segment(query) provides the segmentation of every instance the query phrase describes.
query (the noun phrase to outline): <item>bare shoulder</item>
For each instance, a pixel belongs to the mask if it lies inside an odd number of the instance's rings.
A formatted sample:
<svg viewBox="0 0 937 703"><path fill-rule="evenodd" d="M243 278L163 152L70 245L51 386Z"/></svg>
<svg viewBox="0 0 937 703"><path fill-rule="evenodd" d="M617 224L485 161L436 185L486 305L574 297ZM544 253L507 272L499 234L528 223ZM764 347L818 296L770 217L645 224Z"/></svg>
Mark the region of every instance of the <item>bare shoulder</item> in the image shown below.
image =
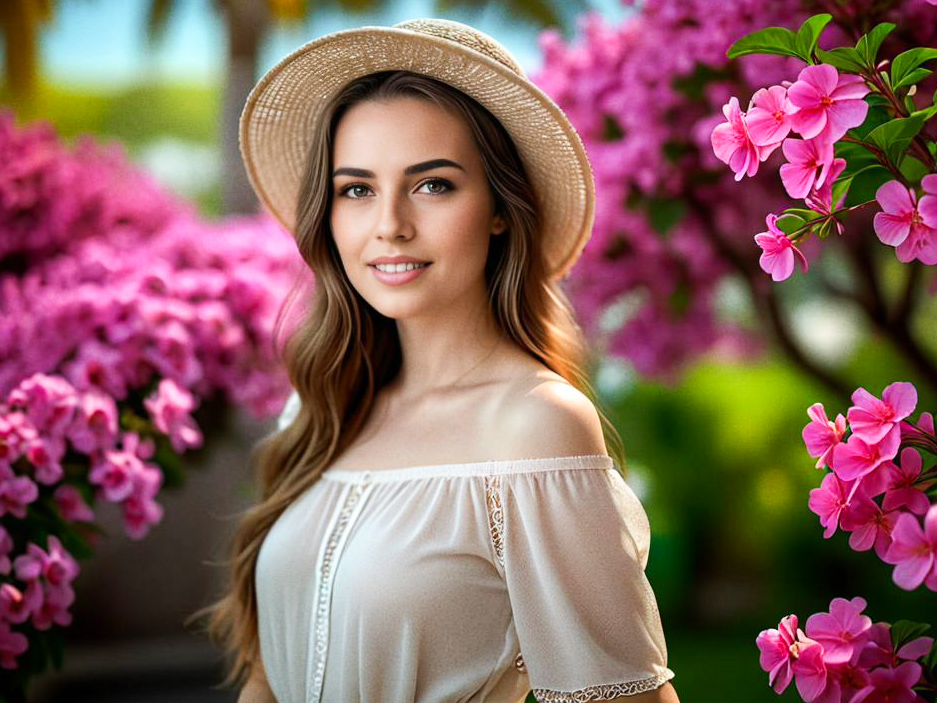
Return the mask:
<svg viewBox="0 0 937 703"><path fill-rule="evenodd" d="M501 400L498 415L498 426L494 433L503 451L511 456L522 458L607 454L600 418L592 401L582 392L556 373L544 368L511 384Z"/></svg>

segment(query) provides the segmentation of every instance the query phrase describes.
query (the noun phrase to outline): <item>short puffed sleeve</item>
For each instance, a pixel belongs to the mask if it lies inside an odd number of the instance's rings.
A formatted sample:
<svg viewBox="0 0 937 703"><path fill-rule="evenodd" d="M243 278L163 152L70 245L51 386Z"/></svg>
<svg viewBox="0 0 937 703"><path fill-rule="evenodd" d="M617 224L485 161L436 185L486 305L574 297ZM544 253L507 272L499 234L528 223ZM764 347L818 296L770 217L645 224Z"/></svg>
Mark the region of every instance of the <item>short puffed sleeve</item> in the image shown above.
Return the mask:
<svg viewBox="0 0 937 703"><path fill-rule="evenodd" d="M645 573L650 541L649 522L643 506L616 469L577 468L510 474L499 478L502 514L502 566L521 652L535 697L541 702L609 700L658 688L675 674L667 666L666 645L655 595Z"/></svg>
<svg viewBox="0 0 937 703"><path fill-rule="evenodd" d="M283 409L277 419L276 426L277 432L281 431L291 424L297 415L301 406L301 400L295 388L291 392L286 401Z"/></svg>

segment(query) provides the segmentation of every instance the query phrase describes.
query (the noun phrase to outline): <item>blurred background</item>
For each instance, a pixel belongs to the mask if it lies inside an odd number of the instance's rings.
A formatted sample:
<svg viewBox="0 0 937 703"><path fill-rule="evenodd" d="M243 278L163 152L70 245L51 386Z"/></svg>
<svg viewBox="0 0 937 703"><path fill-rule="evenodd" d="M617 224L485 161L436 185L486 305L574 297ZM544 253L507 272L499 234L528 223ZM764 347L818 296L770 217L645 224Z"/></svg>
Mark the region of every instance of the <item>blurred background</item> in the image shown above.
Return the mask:
<svg viewBox="0 0 937 703"><path fill-rule="evenodd" d="M42 119L69 145L81 134L121 146L130 161L208 222L256 210L236 149L236 121L248 91L264 71L301 44L328 31L367 24L387 25L419 16L440 16L472 24L503 42L526 70L566 111L582 134L596 171L599 203L595 236L567 285L597 350L593 382L624 439L629 482L647 507L653 534L648 573L658 599L677 691L683 701L775 701L759 663L755 636L791 612L804 619L837 596L866 598L872 620L920 619L930 605L927 593L901 591L891 582L891 568L869 553L852 552L842 532L827 541L806 497L822 476L800 440L808 406L821 400L831 418L849 406L849 394L860 385L877 395L893 380L913 381L920 392L917 412L937 409L937 310L933 267L898 264L892 249L875 242L866 220L856 219L852 244L829 240L806 250L812 270L775 285L758 267L753 235L764 229L764 214L786 200L776 171L738 185L707 150L708 136L730 94L745 104L755 89L799 70L789 61L726 63L725 47L744 32L770 24L798 25L810 3L680 2L617 3L612 0L443 1L161 0L2 0L3 83L0 106L12 111L20 128ZM182 621L217 596L235 515L254 500L245 458L252 444L273 428L275 414L259 417L230 402L217 402L199 416L209 442L184 456L185 485L162 494L163 521L141 542L122 535L117 514L102 508L99 519L109 535L81 565L62 671L44 673L33 688L36 701L235 701L237 693L213 688L223 675L220 654ZM924 1L878 4L915 32ZM895 43L933 42L933 35L894 35ZM792 687L781 698L799 701Z"/></svg>

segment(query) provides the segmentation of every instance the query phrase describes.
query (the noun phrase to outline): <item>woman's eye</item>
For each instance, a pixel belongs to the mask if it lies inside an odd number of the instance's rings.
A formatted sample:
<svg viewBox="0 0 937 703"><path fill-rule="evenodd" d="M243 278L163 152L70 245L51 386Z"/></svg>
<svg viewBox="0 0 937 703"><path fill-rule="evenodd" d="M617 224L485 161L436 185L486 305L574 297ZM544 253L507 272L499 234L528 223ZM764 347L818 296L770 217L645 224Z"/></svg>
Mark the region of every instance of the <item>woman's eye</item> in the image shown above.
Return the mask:
<svg viewBox="0 0 937 703"><path fill-rule="evenodd" d="M429 192L433 194L440 194L452 189L451 183L450 183L444 179L438 178L430 179L421 184L421 187L429 187Z"/></svg>
<svg viewBox="0 0 937 703"><path fill-rule="evenodd" d="M367 194L368 187L361 184L351 184L340 189L339 194L346 197L350 197L352 199L359 199Z"/></svg>

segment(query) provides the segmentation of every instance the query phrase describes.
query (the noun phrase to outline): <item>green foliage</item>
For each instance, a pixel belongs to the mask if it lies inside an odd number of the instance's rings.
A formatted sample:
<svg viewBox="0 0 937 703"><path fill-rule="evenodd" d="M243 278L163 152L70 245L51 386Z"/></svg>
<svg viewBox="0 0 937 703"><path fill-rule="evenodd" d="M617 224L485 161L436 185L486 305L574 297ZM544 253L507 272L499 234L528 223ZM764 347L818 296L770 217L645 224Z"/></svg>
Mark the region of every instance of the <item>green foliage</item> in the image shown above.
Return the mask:
<svg viewBox="0 0 937 703"><path fill-rule="evenodd" d="M807 18L796 33L782 27L769 27L746 34L731 45L725 55L731 59L742 55L762 53L783 55L797 57L809 64L813 62L813 54L816 49L817 41L822 30L833 17L824 13Z"/></svg>
<svg viewBox="0 0 937 703"><path fill-rule="evenodd" d="M844 204L848 208L874 199L877 189L883 184L893 178L892 172L880 165L871 165L861 170L853 176Z"/></svg>
<svg viewBox="0 0 937 703"><path fill-rule="evenodd" d="M806 220L798 215L789 213L786 213L779 217L778 217L775 223L778 228L779 229L786 234L790 234L802 227L805 224Z"/></svg>
<svg viewBox="0 0 937 703"><path fill-rule="evenodd" d="M881 149L890 163L897 166L911 141L921 129L925 121L925 115L923 111L905 118L897 118L880 125L868 133L866 137L868 141Z"/></svg>
<svg viewBox="0 0 937 703"><path fill-rule="evenodd" d="M915 83L930 74L930 70L918 68L922 63L937 57L937 48L917 47L903 52L894 58L891 65L890 78L892 87L896 89L905 85L910 85Z"/></svg>
<svg viewBox="0 0 937 703"><path fill-rule="evenodd" d="M854 48L850 47L839 47L826 51L817 48L816 56L823 62L833 66L838 69L853 72L860 72L863 68L862 58Z"/></svg>
<svg viewBox="0 0 937 703"><path fill-rule="evenodd" d="M883 41L886 37L896 26L894 23L884 22L877 25L867 34L860 37L855 47L857 52L869 68L875 67L878 51Z"/></svg>
<svg viewBox="0 0 937 703"><path fill-rule="evenodd" d="M687 206L683 201L675 198L661 197L656 197L649 200L647 206L647 215L649 223L655 231L662 235L666 234L684 215Z"/></svg>
<svg viewBox="0 0 937 703"><path fill-rule="evenodd" d="M897 651L902 646L908 642L922 635L930 629L930 625L906 620L901 620L894 623L891 627L891 635L893 648Z"/></svg>

